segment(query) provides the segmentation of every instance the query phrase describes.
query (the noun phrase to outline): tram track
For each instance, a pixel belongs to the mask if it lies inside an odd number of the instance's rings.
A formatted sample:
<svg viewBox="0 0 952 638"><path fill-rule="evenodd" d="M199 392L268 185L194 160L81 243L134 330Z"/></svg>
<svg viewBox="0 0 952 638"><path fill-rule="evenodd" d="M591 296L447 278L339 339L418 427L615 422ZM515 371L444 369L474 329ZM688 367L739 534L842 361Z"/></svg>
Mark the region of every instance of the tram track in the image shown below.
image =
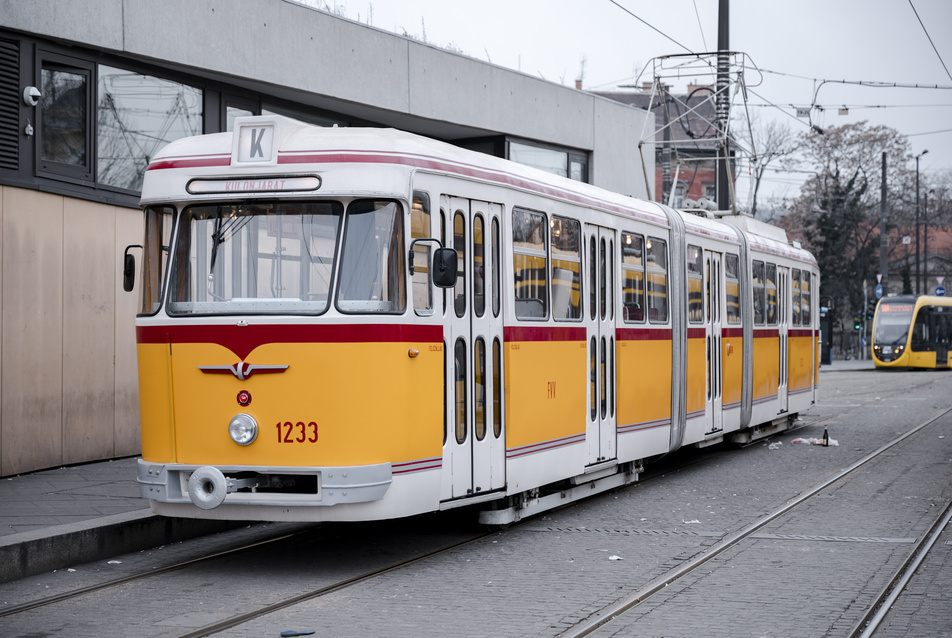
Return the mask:
<svg viewBox="0 0 952 638"><path fill-rule="evenodd" d="M633 610L654 595L689 575L708 562L752 536L766 525L774 521L815 496L937 421L952 412L952 407L940 412L829 477L739 530L723 537L708 549L674 569L654 579L639 589L599 611L587 620L560 634L559 638L575 638L589 635L614 619ZM898 572L915 571L911 564L919 554L923 555L929 550L919 551L920 544L910 555ZM928 537L938 537L938 533L948 524L948 514L952 504L944 509L946 521L941 514L932 527L939 529ZM899 586L899 575L891 580L892 586L883 591L878 599L880 607L886 606L885 601L892 591ZM861 632L865 624L872 622L867 613L857 627Z"/></svg>
<svg viewBox="0 0 952 638"><path fill-rule="evenodd" d="M80 597L119 586L170 573L213 560L246 552L274 543L283 541L308 532L298 531L251 543L187 560L163 567L153 569L147 572L142 572L79 588L0 609L0 618L11 616L31 610L57 603L76 599Z"/></svg>
<svg viewBox="0 0 952 638"><path fill-rule="evenodd" d="M872 638L885 619L892 606L910 582L914 575L952 519L952 501L950 501L928 531L896 572L893 578L879 594L876 599L876 603L870 607L850 633L848 638Z"/></svg>
<svg viewBox="0 0 952 638"><path fill-rule="evenodd" d="M244 624L282 609L336 592L460 548L489 536L494 532L481 530L477 533L466 533L460 541L458 533L449 543L441 542L438 547L428 549L409 557L378 566L353 576L337 579L328 584L301 592L198 628L191 628L180 638L189 638L209 635ZM312 529L306 529L261 540L153 569L25 602L0 609L0 618L9 618L45 607L79 601L85 597L129 585L151 580L185 570L194 569L217 560L240 560L242 555L271 546L280 546L314 533ZM319 539L306 539L309 544L318 543Z"/></svg>
<svg viewBox="0 0 952 638"><path fill-rule="evenodd" d="M477 535L455 543L420 555L369 571L347 579L284 599L252 611L226 619L179 636L179 638L200 638L242 625L283 609L360 584L381 576L461 548L490 536L494 532L482 532Z"/></svg>

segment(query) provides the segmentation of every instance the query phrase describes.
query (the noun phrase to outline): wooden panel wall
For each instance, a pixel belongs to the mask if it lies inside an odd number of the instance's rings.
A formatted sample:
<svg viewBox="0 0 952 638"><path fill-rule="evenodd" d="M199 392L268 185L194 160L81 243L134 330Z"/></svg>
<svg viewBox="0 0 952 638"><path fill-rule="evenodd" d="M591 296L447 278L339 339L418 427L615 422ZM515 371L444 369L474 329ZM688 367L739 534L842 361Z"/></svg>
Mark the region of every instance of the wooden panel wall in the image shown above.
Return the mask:
<svg viewBox="0 0 952 638"><path fill-rule="evenodd" d="M138 412L136 381L134 321L138 295L121 291L121 253L127 243L141 243L142 214L138 211L7 186L0 186L0 401L0 476L139 453Z"/></svg>

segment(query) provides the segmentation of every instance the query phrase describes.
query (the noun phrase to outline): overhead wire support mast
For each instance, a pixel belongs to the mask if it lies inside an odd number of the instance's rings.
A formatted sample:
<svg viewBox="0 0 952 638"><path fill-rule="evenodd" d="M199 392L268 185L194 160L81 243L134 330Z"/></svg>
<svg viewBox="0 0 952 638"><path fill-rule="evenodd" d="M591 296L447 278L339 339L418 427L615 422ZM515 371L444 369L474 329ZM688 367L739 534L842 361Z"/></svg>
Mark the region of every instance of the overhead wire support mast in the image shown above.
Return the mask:
<svg viewBox="0 0 952 638"><path fill-rule="evenodd" d="M652 128L645 124L638 144L642 162L646 168L645 146L660 146L663 175L670 175L670 165L703 160L727 164L726 185L722 185L730 199L718 208L738 212L733 180L738 154L756 159L757 155L753 142L748 146L731 135L730 113L735 106L741 107L749 129L750 124L746 106L749 77L754 70L755 87L760 84L759 72L746 54L732 51L718 51L699 53L676 54L652 58L635 81L637 85L650 71L652 80L648 111L662 110L658 116L663 118L661 126ZM681 97L670 90L673 81L689 78L693 88ZM660 201L668 202L677 185L669 179L663 180ZM646 190L651 198L656 186L645 167Z"/></svg>

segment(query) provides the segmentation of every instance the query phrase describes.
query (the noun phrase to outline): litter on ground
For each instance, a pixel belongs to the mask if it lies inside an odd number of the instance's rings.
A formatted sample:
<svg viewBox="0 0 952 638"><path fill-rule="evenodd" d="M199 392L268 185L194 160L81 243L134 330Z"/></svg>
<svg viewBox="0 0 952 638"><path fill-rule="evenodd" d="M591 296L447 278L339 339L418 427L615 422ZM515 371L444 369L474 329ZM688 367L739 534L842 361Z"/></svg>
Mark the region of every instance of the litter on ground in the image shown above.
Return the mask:
<svg viewBox="0 0 952 638"><path fill-rule="evenodd" d="M827 442L825 444L823 439L817 438L796 438L791 441L791 443L809 444L821 446L829 446L834 447L839 446L838 441L832 438L828 438Z"/></svg>

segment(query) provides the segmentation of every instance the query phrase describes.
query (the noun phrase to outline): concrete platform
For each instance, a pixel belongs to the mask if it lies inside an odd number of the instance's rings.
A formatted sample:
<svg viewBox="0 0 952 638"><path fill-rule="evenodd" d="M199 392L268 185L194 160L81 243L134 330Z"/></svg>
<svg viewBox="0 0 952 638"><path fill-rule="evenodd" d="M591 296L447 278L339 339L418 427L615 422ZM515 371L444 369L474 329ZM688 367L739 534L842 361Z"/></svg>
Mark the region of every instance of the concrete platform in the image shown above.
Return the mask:
<svg viewBox="0 0 952 638"><path fill-rule="evenodd" d="M136 551L237 527L240 523L165 518L154 515L140 495L136 479L136 458L126 458L28 473L0 479L0 583L43 572L127 552Z"/></svg>

